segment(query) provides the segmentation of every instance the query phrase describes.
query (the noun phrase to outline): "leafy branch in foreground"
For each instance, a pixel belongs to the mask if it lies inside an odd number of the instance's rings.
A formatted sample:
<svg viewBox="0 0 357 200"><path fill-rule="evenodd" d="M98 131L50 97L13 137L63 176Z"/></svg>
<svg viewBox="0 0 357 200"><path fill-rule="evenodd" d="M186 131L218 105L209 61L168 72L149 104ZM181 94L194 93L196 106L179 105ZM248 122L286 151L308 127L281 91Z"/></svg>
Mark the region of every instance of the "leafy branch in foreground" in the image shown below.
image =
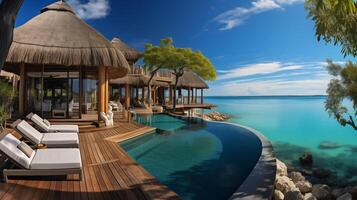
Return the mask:
<svg viewBox="0 0 357 200"><path fill-rule="evenodd" d="M343 126L349 125L355 130L357 131L356 119L357 113L356 108L357 110L357 64L351 62L347 62L344 67L329 60L327 61L328 65L327 67L329 74L334 77L330 82L328 86L327 92L328 96L325 103L325 108L328 113L332 116ZM354 110L353 113L350 113L347 107L342 104L347 103L343 100L349 100L352 102L352 106Z"/></svg>

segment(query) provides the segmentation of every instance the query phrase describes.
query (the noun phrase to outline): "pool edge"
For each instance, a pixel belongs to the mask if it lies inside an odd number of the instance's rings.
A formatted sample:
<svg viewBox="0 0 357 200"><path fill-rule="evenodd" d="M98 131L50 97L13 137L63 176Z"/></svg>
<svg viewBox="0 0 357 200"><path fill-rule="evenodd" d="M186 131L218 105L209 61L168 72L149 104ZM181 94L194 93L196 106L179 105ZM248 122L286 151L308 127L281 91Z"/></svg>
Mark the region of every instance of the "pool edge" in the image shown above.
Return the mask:
<svg viewBox="0 0 357 200"><path fill-rule="evenodd" d="M272 198L274 190L274 186L276 175L276 159L272 144L263 134L256 130L250 127L245 126L237 123L225 122L213 121L209 121L199 117L189 117L177 115L170 113L165 113L172 116L182 118L197 118L201 120L210 122L227 124L240 127L245 129L257 136L261 143L262 147L262 151L260 156L256 164L248 176L244 181L231 196L228 200L268 200Z"/></svg>

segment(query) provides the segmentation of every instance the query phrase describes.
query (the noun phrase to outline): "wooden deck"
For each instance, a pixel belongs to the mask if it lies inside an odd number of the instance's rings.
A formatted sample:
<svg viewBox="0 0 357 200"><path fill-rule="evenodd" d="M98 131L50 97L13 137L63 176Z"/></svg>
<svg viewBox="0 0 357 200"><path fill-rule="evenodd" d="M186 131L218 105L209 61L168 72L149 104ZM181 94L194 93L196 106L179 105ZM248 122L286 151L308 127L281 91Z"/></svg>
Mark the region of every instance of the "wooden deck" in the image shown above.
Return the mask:
<svg viewBox="0 0 357 200"><path fill-rule="evenodd" d="M196 109L194 108L201 109L210 109L216 107L215 105L211 104L177 104L176 107L178 109L185 109L183 110L190 109ZM168 104L167 106L166 104L166 109L173 109L173 105L172 104Z"/></svg>
<svg viewBox="0 0 357 200"><path fill-rule="evenodd" d="M80 148L83 166L83 181L78 181L78 175L71 175L67 177L42 177L20 178L16 180L10 178L9 183L0 183L0 199L64 199L68 200L73 199L121 199L125 200L138 199L180 199L178 195L165 186L160 183L151 175L133 160L115 143L105 139L132 132L144 126L132 123L117 122L117 127L110 129L100 129L96 131L82 132L79 134L80 140Z"/></svg>

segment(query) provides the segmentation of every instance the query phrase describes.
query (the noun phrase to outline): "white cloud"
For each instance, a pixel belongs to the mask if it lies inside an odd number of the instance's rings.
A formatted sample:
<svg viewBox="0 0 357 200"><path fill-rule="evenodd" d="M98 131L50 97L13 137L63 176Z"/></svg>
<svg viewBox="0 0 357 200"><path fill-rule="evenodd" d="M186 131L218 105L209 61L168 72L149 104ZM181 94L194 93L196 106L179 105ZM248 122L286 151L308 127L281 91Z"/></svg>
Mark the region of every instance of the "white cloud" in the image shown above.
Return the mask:
<svg viewBox="0 0 357 200"><path fill-rule="evenodd" d="M221 74L218 76L218 80L222 80L238 78L255 75L270 74L283 71L294 70L302 69L304 67L301 65L296 64L292 64L288 65L280 62L270 62L266 63L261 63L246 65L248 66L239 67L229 70L225 70L217 71Z"/></svg>
<svg viewBox="0 0 357 200"><path fill-rule="evenodd" d="M87 3L84 3L80 0L68 0L67 3L69 3L75 10L75 11L80 18L85 19L97 19L104 18L108 15L110 11L110 7L109 0L90 0L85 2Z"/></svg>
<svg viewBox="0 0 357 200"><path fill-rule="evenodd" d="M229 30L244 23L250 16L258 14L267 11L277 9L282 9L284 5L289 5L302 2L305 0L255 0L254 2L253 0L251 7L246 8L242 7L237 7L233 9L227 11L217 16L214 20L218 22L219 23L225 25L219 30Z"/></svg>
<svg viewBox="0 0 357 200"><path fill-rule="evenodd" d="M208 91L207 95L224 96L253 96L276 95L324 95L329 81L329 77L326 77L317 79L313 78L300 80L286 80L282 79L270 80L266 80L242 82L232 82L225 84L216 86L212 86Z"/></svg>

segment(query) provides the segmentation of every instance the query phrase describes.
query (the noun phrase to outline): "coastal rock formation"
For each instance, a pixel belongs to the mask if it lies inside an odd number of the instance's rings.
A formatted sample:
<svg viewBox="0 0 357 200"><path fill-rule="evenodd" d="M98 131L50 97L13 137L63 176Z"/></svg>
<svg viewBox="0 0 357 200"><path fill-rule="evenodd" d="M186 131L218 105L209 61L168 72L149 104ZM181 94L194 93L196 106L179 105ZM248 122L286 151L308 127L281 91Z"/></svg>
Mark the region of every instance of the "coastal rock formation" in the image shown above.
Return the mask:
<svg viewBox="0 0 357 200"><path fill-rule="evenodd" d="M345 193L345 194L337 198L337 200L352 200L352 195L349 193Z"/></svg>
<svg viewBox="0 0 357 200"><path fill-rule="evenodd" d="M317 184L312 187L312 193L316 198L320 200L320 199L323 200L327 200L331 199L332 195L330 194L330 190L329 186L328 186L324 184Z"/></svg>
<svg viewBox="0 0 357 200"><path fill-rule="evenodd" d="M281 162L280 160L276 159L277 172L276 170L276 172L278 176L287 176L288 174L287 169L287 165L286 167L285 163Z"/></svg>
<svg viewBox="0 0 357 200"><path fill-rule="evenodd" d="M283 176L279 176L276 178L275 187L275 188L283 193L284 195L288 192L293 191L299 191L299 190L292 181L289 177Z"/></svg>
<svg viewBox="0 0 357 200"><path fill-rule="evenodd" d="M315 196L314 197L312 193L306 193L304 196L304 200L317 200Z"/></svg>
<svg viewBox="0 0 357 200"><path fill-rule="evenodd" d="M300 181L296 183L296 187L300 190L300 192L304 194L310 192L312 188L312 184L308 181Z"/></svg>
<svg viewBox="0 0 357 200"><path fill-rule="evenodd" d="M274 199L277 200L284 200L284 194L280 191L278 190L274 190Z"/></svg>
<svg viewBox="0 0 357 200"><path fill-rule="evenodd" d="M220 113L216 111L212 112L211 112L203 115L203 119L211 121L226 121L231 118L230 117L230 116L226 114Z"/></svg>
<svg viewBox="0 0 357 200"><path fill-rule="evenodd" d="M311 154L306 153L302 155L299 159L301 165L312 165L313 163L313 159Z"/></svg>
<svg viewBox="0 0 357 200"><path fill-rule="evenodd" d="M303 200L304 198L304 196L298 191L291 191L287 192L284 196L284 200Z"/></svg>
<svg viewBox="0 0 357 200"><path fill-rule="evenodd" d="M297 183L301 181L305 181L305 177L303 176L302 175L300 172L291 172L289 176L295 184L296 183Z"/></svg>

